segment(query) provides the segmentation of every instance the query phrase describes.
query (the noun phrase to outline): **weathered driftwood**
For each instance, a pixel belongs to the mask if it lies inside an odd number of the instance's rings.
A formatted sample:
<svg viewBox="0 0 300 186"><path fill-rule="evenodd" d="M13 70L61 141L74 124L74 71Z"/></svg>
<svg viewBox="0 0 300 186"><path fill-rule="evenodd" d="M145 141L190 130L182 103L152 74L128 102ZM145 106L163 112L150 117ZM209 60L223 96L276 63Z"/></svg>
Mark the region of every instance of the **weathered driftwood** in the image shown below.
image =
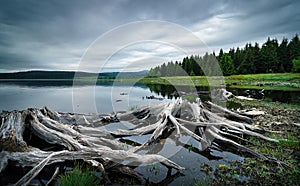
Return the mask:
<svg viewBox="0 0 300 186"><path fill-rule="evenodd" d="M223 100L227 100L235 96L230 92L228 91L224 88L219 88L221 89L213 89L213 91L211 93L212 98L214 99Z"/></svg>
<svg viewBox="0 0 300 186"><path fill-rule="evenodd" d="M254 117L262 115L266 114L265 113L264 111L256 110L257 109L253 109L251 110L238 110L237 112L241 115L243 115L249 117Z"/></svg>
<svg viewBox="0 0 300 186"><path fill-rule="evenodd" d="M23 135L25 128L25 119L26 111L22 112L12 111L14 112L3 114L2 113L0 132L0 150L3 151L26 151L28 148L26 142L23 141Z"/></svg>
<svg viewBox="0 0 300 186"><path fill-rule="evenodd" d="M47 182L46 186L48 186L52 183L59 173L59 167L56 167L56 168L52 176L48 182Z"/></svg>
<svg viewBox="0 0 300 186"><path fill-rule="evenodd" d="M252 119L246 116L241 115L229 110L224 108L209 101L208 100L208 105L209 103L211 107L220 111L225 114L227 118L231 118L229 117L235 118L241 121L244 121L248 123L252 123Z"/></svg>
<svg viewBox="0 0 300 186"><path fill-rule="evenodd" d="M235 96L235 98L243 100L246 100L251 101L256 100L256 99L248 97L242 96Z"/></svg>
<svg viewBox="0 0 300 186"><path fill-rule="evenodd" d="M146 182L129 166L137 166L141 164L150 164L159 162L169 168L180 170L185 169L161 155L153 154L147 154L143 155L136 153L141 150L146 150L161 139L170 136L174 130L177 137L182 134L191 136L200 143L197 151L201 152L209 148L222 148L222 144L230 145L238 151L243 151L253 155L265 159L269 159L261 154L234 141L234 139L245 140L243 136L255 136L270 141L277 142L277 140L269 138L263 135L264 130L250 124L252 122L251 118L239 114L209 102L205 105L198 99L196 103L191 103L178 99L177 101L153 106L142 107L130 112L104 115L94 114L87 115L83 114L58 113L47 108L39 109L30 109L22 111L2 112L0 120L0 156L1 160L0 165L0 173L5 169L9 161L14 162L16 166L33 167L25 176L16 183L16 185L26 185L47 165L68 160L83 160L98 168L102 173L106 181L111 182L106 172L112 170L131 175L142 183ZM151 134L151 136L145 143L141 144L136 143L132 148L126 149L122 140L116 140L116 137L133 136L145 135L146 134ZM103 129L95 128L95 126L101 126L111 122L116 122L121 120L130 122L137 127L127 130L122 130L110 131ZM47 144L56 146L56 151L45 151L30 145L29 142L32 135ZM180 142L182 146L188 145ZM213 111L219 111L215 114Z"/></svg>

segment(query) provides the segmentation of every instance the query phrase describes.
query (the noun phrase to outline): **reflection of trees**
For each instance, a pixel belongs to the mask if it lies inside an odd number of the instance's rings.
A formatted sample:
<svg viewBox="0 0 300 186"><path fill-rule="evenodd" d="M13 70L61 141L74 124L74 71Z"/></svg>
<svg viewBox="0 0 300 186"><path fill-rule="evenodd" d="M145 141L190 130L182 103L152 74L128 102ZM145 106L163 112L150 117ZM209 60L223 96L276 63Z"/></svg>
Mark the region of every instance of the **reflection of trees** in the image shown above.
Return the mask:
<svg viewBox="0 0 300 186"><path fill-rule="evenodd" d="M258 99L264 99L265 101L274 102L279 101L277 102L286 103L299 103L299 98L300 92L298 91L289 91L271 90L264 90L264 94L263 96L260 94L258 93L262 90L248 89L249 90L241 89L237 89L229 88L228 90L234 94L235 95L250 96L252 97ZM250 95L249 94L248 92L250 92Z"/></svg>
<svg viewBox="0 0 300 186"><path fill-rule="evenodd" d="M177 90L171 85L167 85L153 84L146 84L146 85L150 90L150 91L163 96L166 97L166 95L168 99L172 99L174 97L173 93Z"/></svg>
<svg viewBox="0 0 300 186"><path fill-rule="evenodd" d="M297 103L297 100L299 104L299 96L300 94L296 92L277 91L266 91L265 96L265 98L269 98L271 102L272 100L273 102L278 101L284 103Z"/></svg>
<svg viewBox="0 0 300 186"><path fill-rule="evenodd" d="M150 90L150 91L168 98L169 99L176 98L182 95L195 94L197 94L201 96L201 92L209 91L209 87L203 87L205 86L200 87L184 86L163 85L160 84L145 84ZM198 92L195 92L196 91Z"/></svg>
<svg viewBox="0 0 300 186"><path fill-rule="evenodd" d="M199 148L195 147L192 147L188 144L180 141L180 137L175 136L177 135L172 134L174 130L165 130L163 134L163 138L153 143L156 143L150 146L147 146L147 148L142 150L147 150L147 154L159 154L159 153L167 144L165 143L167 138L171 140L175 143L176 146L180 146L184 148L188 151L191 151L204 157L208 159L209 160L218 160L223 158L216 156L215 156L211 154L210 149L202 150L202 152ZM120 141L133 146L138 146L142 145L140 143L129 139L125 139L121 138Z"/></svg>
<svg viewBox="0 0 300 186"><path fill-rule="evenodd" d="M181 176L184 176L184 174L183 174L178 171L174 174L172 176L172 169L168 169L168 172L165 178L161 181L157 183L150 182L146 185L169 185L171 183L177 178Z"/></svg>

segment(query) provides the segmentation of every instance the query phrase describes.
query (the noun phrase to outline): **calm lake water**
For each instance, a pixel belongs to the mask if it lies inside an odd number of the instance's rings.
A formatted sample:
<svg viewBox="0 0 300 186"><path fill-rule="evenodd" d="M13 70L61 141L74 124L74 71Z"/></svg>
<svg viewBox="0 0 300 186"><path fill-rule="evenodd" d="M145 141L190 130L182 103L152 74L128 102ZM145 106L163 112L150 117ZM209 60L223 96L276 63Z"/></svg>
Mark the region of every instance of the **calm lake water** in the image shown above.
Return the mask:
<svg viewBox="0 0 300 186"><path fill-rule="evenodd" d="M46 106L51 109L56 111L65 112L90 113L108 113L118 111L127 111L140 106L160 103L166 101L174 100L176 98L172 95L176 89L172 86L160 85L151 85L137 84L133 85L129 84L118 84L106 83L98 84L95 86L90 85L73 87L71 82L67 81L65 82L61 81L57 82L48 81L42 82L0 82L0 111L5 110L21 110L34 107L39 108ZM264 97L256 97L268 101L276 101L284 103L300 104L300 91L264 91ZM229 89L236 95L248 96L246 91L241 89ZM181 91L189 92L191 88L181 86L183 87L175 87ZM197 87L197 91L205 91L209 89L206 87ZM147 96L153 96L157 98L164 98L163 100L151 99L146 99ZM257 91L253 90L256 96L260 96Z"/></svg>
<svg viewBox="0 0 300 186"><path fill-rule="evenodd" d="M152 92L144 85L137 85L133 86L129 85L119 85L105 84L93 86L81 86L73 87L69 84L57 83L55 87L50 81L45 83L39 82L34 83L30 82L19 82L17 83L0 83L0 110L21 110L29 108L41 108L45 106L53 110L61 112L93 113L108 113L116 111L127 111L142 105L155 104L160 103L163 101L170 101L167 99L162 100L152 99L146 99L146 96L152 96L163 98L159 94Z"/></svg>

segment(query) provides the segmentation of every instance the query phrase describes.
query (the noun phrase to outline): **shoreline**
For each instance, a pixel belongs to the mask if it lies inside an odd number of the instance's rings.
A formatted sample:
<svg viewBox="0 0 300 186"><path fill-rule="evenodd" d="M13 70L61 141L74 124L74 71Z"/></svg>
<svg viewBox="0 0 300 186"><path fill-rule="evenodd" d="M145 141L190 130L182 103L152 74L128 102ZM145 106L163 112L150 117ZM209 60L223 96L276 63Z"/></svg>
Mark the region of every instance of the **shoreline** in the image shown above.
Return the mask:
<svg viewBox="0 0 300 186"><path fill-rule="evenodd" d="M76 84L88 85L90 84L111 82L118 83L134 83L155 84L162 85L185 86L195 86L199 87L220 86L226 86L227 88L248 89L258 89L273 90L296 91L300 91L300 73L276 73L274 74L257 74L235 75L221 77L217 77L211 76L212 77L200 76L184 76L162 77L152 77L130 78L109 79L105 78L96 80L95 77L88 77L76 78ZM75 79L58 79L54 78L52 79L0 79L0 83L4 82L70 82L68 83L74 82Z"/></svg>

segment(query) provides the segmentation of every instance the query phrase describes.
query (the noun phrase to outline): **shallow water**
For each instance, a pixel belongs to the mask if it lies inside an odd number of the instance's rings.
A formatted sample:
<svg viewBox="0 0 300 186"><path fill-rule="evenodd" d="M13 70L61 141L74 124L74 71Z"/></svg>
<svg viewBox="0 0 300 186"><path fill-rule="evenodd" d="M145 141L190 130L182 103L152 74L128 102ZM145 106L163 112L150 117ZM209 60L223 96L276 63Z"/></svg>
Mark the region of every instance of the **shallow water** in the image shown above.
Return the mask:
<svg viewBox="0 0 300 186"><path fill-rule="evenodd" d="M179 172L172 169L171 175L168 175L168 169L159 163L155 164L142 165L134 169L138 172L145 177L144 178L154 183L159 184L174 177L174 180L168 184L173 185L179 185L183 184L192 185L198 181L203 181L205 177L205 173L201 171L201 164L204 163L209 165L215 167L220 164L229 164L229 161L242 161L245 159L231 152L212 150L202 152L198 149L202 147L199 142L189 136L183 135L178 136L180 137L175 136L175 131L166 139L159 140L159 143L151 145L151 146L147 151L143 150L137 153L144 154L158 154L163 156L173 161L179 165L186 168L186 170ZM137 126L127 122L121 122L119 123L112 123L105 126L99 127L105 129L109 131L114 131L118 129L131 129ZM128 137L118 138L115 140L120 140L124 139L141 144L145 143L151 136L151 134L140 136L132 136ZM128 146L128 149L134 147L132 146Z"/></svg>
<svg viewBox="0 0 300 186"><path fill-rule="evenodd" d="M251 97L256 99L263 100L269 102L277 102L293 104L300 104L300 90L298 91L272 90L264 90L248 89L250 90L244 89L230 88L227 90L231 92L235 95L238 96L242 96ZM204 94L208 91L209 91L209 87L198 87L192 88L188 86L177 86L175 87L171 85L158 85L151 84L147 85L152 92L165 96L171 99L175 97L174 94L175 91L187 93L199 91L197 92L200 93L201 99L202 97L204 101L205 100L209 98Z"/></svg>

